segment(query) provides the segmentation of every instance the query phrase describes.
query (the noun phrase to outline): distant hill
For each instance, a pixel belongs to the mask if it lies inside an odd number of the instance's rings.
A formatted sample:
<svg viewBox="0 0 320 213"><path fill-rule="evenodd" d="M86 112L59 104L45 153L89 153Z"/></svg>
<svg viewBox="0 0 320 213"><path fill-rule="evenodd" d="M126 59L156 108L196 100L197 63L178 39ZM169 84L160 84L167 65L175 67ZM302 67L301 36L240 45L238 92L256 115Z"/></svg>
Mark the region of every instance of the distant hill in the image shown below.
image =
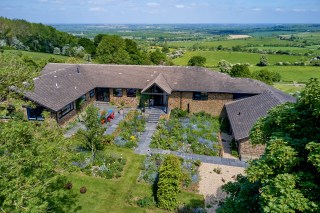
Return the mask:
<svg viewBox="0 0 320 213"><path fill-rule="evenodd" d="M72 56L76 54L77 49L83 50L78 46L78 38L74 36L64 32L59 31L52 27L39 23L31 23L24 20L15 19L13 20L4 17L0 17L0 47L5 48L22 50L38 52L42 52L59 54ZM74 48L72 52L70 48Z"/></svg>

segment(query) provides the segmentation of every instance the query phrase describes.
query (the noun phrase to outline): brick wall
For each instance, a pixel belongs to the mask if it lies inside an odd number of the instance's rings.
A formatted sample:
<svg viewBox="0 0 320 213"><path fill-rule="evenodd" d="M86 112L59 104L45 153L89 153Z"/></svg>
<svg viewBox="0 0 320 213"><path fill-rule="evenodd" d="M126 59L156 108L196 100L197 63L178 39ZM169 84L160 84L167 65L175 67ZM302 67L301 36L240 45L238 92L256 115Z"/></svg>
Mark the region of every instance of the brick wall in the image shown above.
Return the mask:
<svg viewBox="0 0 320 213"><path fill-rule="evenodd" d="M139 104L139 97L127 97L127 93L126 89L123 89L123 93L122 97L115 97L113 91L113 89L109 89L110 97L110 102L112 102L119 106L120 106L122 101L123 103L124 101L125 107L137 107Z"/></svg>
<svg viewBox="0 0 320 213"><path fill-rule="evenodd" d="M188 103L189 105L189 109L191 113L200 112L200 111L204 111L213 115L214 116L220 116L223 110L225 103L229 103L227 102L233 101L233 94L217 93L208 93L208 100L193 100L193 92L173 92L169 97L169 105L170 109L179 108L186 110L188 109Z"/></svg>
<svg viewBox="0 0 320 213"><path fill-rule="evenodd" d="M264 152L265 150L265 145L252 145L249 140L250 139L245 139L238 141L239 146L239 152L241 160L246 161L246 160L259 158Z"/></svg>

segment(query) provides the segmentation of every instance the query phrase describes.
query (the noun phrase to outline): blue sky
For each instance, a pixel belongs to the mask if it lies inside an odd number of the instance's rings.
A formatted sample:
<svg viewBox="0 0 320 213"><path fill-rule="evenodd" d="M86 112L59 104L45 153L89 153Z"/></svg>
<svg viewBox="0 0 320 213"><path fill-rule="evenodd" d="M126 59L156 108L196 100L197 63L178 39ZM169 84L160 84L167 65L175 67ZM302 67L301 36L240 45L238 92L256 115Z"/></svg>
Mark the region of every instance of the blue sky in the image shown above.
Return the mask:
<svg viewBox="0 0 320 213"><path fill-rule="evenodd" d="M0 0L0 16L11 18L25 19L32 22L53 23L320 23L320 0L152 0L148 1L138 0Z"/></svg>

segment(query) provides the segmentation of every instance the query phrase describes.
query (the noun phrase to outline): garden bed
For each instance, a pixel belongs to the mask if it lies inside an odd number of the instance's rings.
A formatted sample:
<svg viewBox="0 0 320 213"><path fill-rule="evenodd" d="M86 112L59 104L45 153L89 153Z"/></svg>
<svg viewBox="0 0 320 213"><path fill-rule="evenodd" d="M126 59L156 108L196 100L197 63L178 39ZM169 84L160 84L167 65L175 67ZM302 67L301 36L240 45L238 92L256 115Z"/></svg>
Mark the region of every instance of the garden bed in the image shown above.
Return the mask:
<svg viewBox="0 0 320 213"><path fill-rule="evenodd" d="M94 160L91 154L91 152L80 152L76 155L76 159L74 160L73 165L77 167L83 172L88 175L103 177L107 179L118 178L122 176L122 174L124 167L126 163L126 159L121 156L123 155L112 154L114 153L108 153L101 151L96 154Z"/></svg>
<svg viewBox="0 0 320 213"><path fill-rule="evenodd" d="M120 147L122 147L133 148L137 146L140 136L144 132L146 124L146 119L140 112L136 110L132 110L126 115L125 119L121 121L116 129L113 134L114 138L114 144Z"/></svg>
<svg viewBox="0 0 320 213"><path fill-rule="evenodd" d="M213 156L218 156L222 148L219 142L218 136L220 129L219 119L211 116L212 115L202 112L193 114L189 116L185 113L183 113L178 110L173 110L170 117L170 120L160 120L157 130L152 137L151 148L158 148L168 150L190 153Z"/></svg>
<svg viewBox="0 0 320 213"><path fill-rule="evenodd" d="M138 182L141 182L151 184L156 184L158 180L159 168L165 158L165 155L155 154L153 155L147 156L144 161L142 167L140 174L138 178ZM201 163L202 162L191 160L185 160L181 159L182 163L181 165L182 175L182 188L185 190L195 192L198 190L198 184L200 180L199 176L199 172L198 169Z"/></svg>

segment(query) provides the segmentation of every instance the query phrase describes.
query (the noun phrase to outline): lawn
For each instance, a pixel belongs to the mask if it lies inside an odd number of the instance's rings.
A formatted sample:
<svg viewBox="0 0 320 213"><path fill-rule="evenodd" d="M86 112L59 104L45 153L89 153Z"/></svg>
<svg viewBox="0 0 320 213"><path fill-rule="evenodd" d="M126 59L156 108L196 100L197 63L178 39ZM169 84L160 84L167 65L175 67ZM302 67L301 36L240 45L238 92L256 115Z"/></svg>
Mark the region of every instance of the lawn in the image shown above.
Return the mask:
<svg viewBox="0 0 320 213"><path fill-rule="evenodd" d="M43 59L47 60L53 57L59 60L65 61L70 57L66 56L58 55L46 53L38 52L21 51L19 50L4 50L5 53L20 53L24 55L28 56L34 59L35 60L39 60Z"/></svg>
<svg viewBox="0 0 320 213"><path fill-rule="evenodd" d="M226 60L234 64L237 63L249 63L253 65L257 64L260 60L261 56L261 54L255 53L235 52L229 51L189 51L184 54L183 57L173 59L173 62L177 65L185 66L189 63L188 62L192 56L202 56L206 58L207 60L205 66L210 67L214 66L218 66L218 62L222 60ZM302 56L277 55L267 55L268 60L269 64L274 64L278 62L289 62L291 63L308 60L308 57Z"/></svg>
<svg viewBox="0 0 320 213"><path fill-rule="evenodd" d="M73 185L73 191L79 193L79 202L82 208L79 212L92 212L94 213L103 212L168 212L157 208L148 209L139 207L134 204L129 206L130 201L137 200L137 199L152 195L152 186L148 184L143 184L136 182L140 172L140 169L145 157L141 155L136 155L130 150L113 146L108 146L107 150L115 154L126 156L127 163L124 170L123 176L117 179L107 179L89 176L79 173L75 173L68 176ZM179 196L179 201L184 204L202 205L203 201L203 196L182 191ZM86 194L80 194L79 190L81 186L86 186L87 190Z"/></svg>
<svg viewBox="0 0 320 213"><path fill-rule="evenodd" d="M276 83L278 84L274 84L273 86L278 89L289 94L293 94L297 92L299 92L303 90L305 86L303 85L294 85L282 84Z"/></svg>

